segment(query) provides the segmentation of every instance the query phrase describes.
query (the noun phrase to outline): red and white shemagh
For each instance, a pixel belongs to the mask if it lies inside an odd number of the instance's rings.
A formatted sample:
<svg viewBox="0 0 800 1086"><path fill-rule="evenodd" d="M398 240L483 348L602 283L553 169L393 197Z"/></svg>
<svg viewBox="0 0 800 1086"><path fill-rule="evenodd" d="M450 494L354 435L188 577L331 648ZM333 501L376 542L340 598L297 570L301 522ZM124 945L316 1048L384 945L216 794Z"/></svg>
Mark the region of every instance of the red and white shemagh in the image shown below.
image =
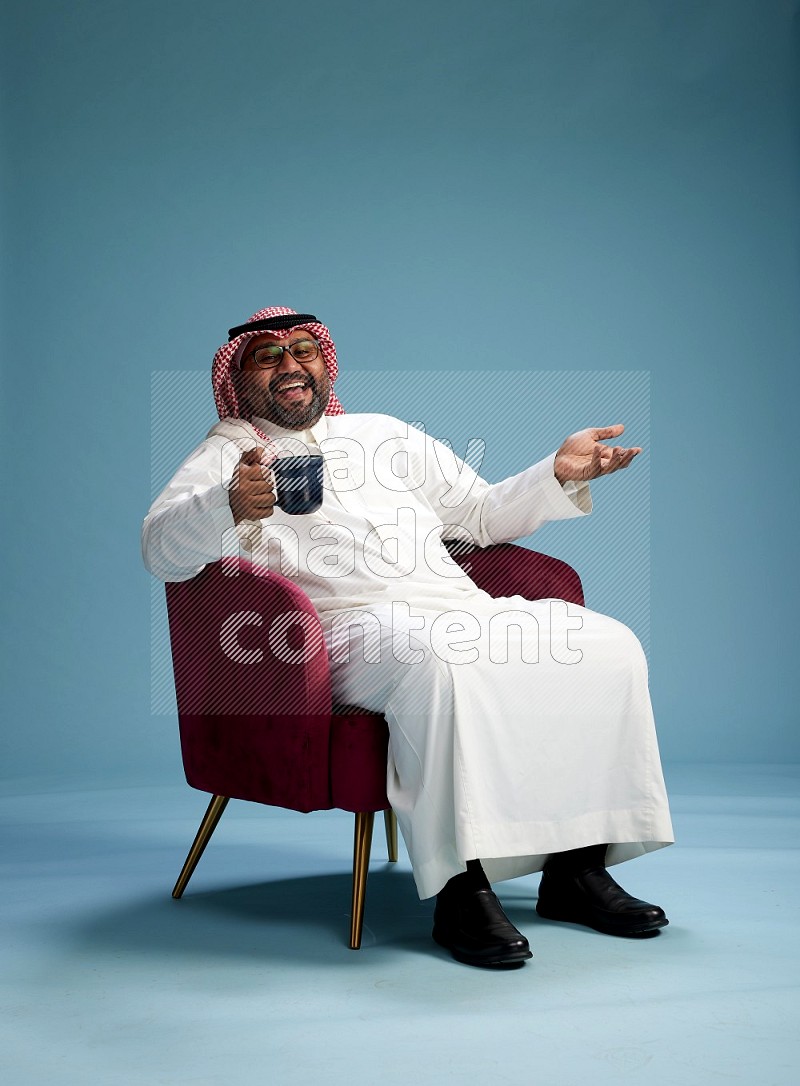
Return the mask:
<svg viewBox="0 0 800 1086"><path fill-rule="evenodd" d="M244 346L263 332L255 331L251 333L244 332L219 348L215 354L212 366L212 384L215 402L220 419L231 418L242 418L231 372L233 366L237 366ZM339 370L336 349L327 327L318 321L300 324L281 331L280 337L288 336L296 327L309 331L319 342L331 387L330 397L325 410L326 415L341 415L346 413L332 389ZM273 306L261 310L253 314L246 323L297 313L293 308Z"/></svg>

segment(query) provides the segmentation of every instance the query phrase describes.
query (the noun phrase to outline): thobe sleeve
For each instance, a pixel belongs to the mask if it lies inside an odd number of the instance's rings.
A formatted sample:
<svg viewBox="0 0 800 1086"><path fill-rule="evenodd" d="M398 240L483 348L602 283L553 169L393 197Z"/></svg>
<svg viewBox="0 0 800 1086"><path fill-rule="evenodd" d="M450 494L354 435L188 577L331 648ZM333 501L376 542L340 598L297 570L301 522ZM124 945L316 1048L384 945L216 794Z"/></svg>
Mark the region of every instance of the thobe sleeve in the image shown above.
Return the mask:
<svg viewBox="0 0 800 1086"><path fill-rule="evenodd" d="M529 535L547 522L586 515L592 507L589 485L585 482L560 484L554 474L555 452L527 469L496 484L488 484L448 446L427 437L424 495L445 526L442 539L463 539L466 532L479 547L508 542Z"/></svg>
<svg viewBox="0 0 800 1086"><path fill-rule="evenodd" d="M239 554L239 542L225 484L229 482L238 459L238 450L229 442L223 446L207 440L183 463L170 482L154 502L144 521L142 532L142 551L145 565L152 574L164 581L181 581L190 579L199 573L205 565L232 553Z"/></svg>

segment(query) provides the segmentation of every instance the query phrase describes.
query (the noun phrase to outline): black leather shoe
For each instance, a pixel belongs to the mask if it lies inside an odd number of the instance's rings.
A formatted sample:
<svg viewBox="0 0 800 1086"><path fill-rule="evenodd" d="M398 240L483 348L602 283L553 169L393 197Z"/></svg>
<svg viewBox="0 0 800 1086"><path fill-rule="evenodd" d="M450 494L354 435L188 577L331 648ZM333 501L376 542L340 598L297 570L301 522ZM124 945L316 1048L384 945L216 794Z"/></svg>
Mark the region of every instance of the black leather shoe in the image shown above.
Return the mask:
<svg viewBox="0 0 800 1086"><path fill-rule="evenodd" d="M434 914L433 940L449 950L455 959L465 964L487 967L504 967L519 965L533 956L527 940L509 921L493 891L488 887L466 891L450 898L445 895L438 896Z"/></svg>
<svg viewBox="0 0 800 1086"><path fill-rule="evenodd" d="M547 919L585 925L603 933L624 936L640 936L652 934L669 923L664 911L659 907L631 896L600 866L578 871L564 871L547 863L545 867L540 886L536 910L539 916Z"/></svg>

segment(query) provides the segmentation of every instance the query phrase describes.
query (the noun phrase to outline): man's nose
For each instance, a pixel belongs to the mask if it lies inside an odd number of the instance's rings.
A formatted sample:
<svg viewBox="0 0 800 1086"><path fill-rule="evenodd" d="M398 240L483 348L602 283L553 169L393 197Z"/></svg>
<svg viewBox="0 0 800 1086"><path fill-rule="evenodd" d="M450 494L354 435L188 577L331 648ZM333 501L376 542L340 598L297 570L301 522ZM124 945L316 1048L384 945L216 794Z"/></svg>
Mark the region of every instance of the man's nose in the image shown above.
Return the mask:
<svg viewBox="0 0 800 1086"><path fill-rule="evenodd" d="M301 365L291 354L288 350L283 352L280 362L276 368L276 374L280 374L296 372L304 372Z"/></svg>

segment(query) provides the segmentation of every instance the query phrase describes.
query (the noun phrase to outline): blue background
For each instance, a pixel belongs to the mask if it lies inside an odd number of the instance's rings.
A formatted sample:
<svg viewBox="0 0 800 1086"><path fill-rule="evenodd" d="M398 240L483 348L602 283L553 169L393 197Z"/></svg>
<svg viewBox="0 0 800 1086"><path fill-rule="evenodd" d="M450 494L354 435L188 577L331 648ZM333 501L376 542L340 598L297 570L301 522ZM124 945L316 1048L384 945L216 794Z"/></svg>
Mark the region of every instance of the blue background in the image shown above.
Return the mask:
<svg viewBox="0 0 800 1086"><path fill-rule="evenodd" d="M794 462L800 310L798 303L798 4L787 0L405 2L74 2L7 3L4 16L3 311L5 709L3 774L12 779L174 780L179 767L176 728L150 709L150 578L140 564L139 529L150 500L150 389L153 370L207 371L227 328L263 305L285 304L318 313L332 329L343 369L338 389L345 406L419 417L459 448L498 415L497 377L521 390L530 372L551 371L575 390L574 373L650 372L648 451L627 475L597 484L598 515L648 475L651 516L632 506L629 530L651 531L649 621L653 695L664 757L669 760L797 761L795 642L797 499ZM548 453L568 430L608 422L579 401L537 414L538 401L528 395L529 432L503 434L487 476L494 479ZM567 548L570 535L537 536L534 544L575 561L597 606L606 570L625 570L627 539L605 512L580 524L581 562ZM404 372L422 409L401 411L394 395ZM190 446L214 419L210 394Z"/></svg>

